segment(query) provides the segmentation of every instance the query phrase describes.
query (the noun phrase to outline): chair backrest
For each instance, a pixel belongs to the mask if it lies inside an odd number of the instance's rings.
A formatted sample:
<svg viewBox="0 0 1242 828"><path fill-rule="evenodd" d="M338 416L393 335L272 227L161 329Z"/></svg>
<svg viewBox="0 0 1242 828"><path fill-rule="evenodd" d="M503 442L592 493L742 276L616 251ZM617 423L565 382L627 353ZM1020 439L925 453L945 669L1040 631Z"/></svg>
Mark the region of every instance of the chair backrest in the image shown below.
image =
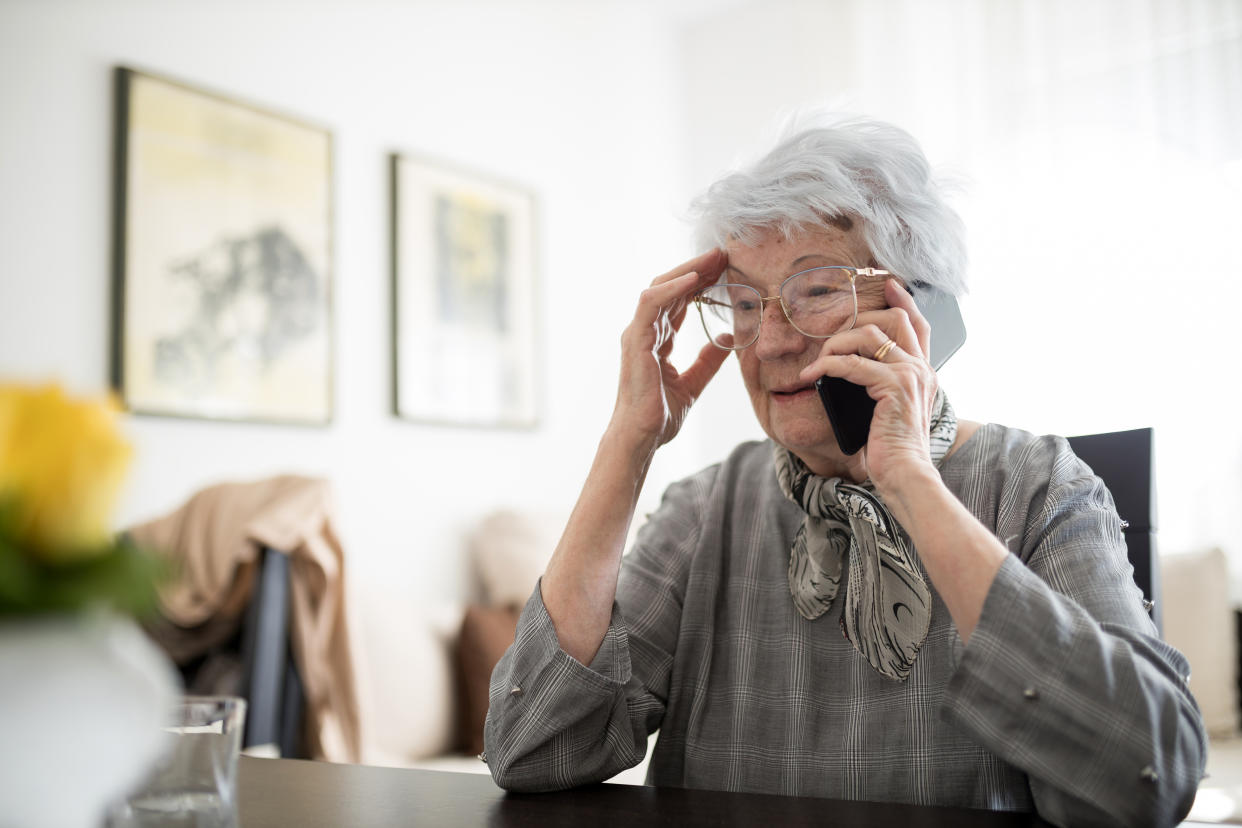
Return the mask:
<svg viewBox="0 0 1242 828"><path fill-rule="evenodd" d="M278 748L280 758L304 758L306 754L303 736L305 693L292 651L290 621L291 593L288 556L277 550L262 548L255 586L240 630L242 671L240 692L248 701L244 738L244 747L271 746Z"/></svg>
<svg viewBox="0 0 1242 828"><path fill-rule="evenodd" d="M1128 524L1124 531L1130 561L1134 569L1134 577L1146 600L1151 602L1151 614L1158 630L1162 630L1158 556L1156 546L1156 498L1153 461L1153 431L1150 427L1134 430L1078 436L1067 438L1076 455L1089 465L1095 474L1103 480L1111 492L1120 517Z"/></svg>

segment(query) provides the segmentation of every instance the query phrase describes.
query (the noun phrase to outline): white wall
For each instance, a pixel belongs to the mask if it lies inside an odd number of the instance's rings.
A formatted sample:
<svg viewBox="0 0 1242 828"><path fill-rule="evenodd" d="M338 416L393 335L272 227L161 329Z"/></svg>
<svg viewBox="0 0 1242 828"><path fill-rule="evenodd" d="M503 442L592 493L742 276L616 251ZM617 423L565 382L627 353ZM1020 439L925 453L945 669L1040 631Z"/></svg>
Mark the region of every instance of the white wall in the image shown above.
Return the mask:
<svg viewBox="0 0 1242 828"><path fill-rule="evenodd" d="M288 471L329 476L336 483L346 546L357 579L407 587L413 600L455 598L466 590L460 533L484 511L500 505L569 510L615 397L616 343L640 285L691 253L679 212L681 131L670 25L656 5L540 3L292 3L287 2L0 2L0 378L60 379L79 392L99 392L108 383L111 66L122 64L157 72L325 125L335 138L336 419L330 428L314 429L133 417L126 423L138 452L118 521L123 525L171 510L202 485ZM389 277L386 153L413 151L527 184L538 198L544 418L534 431L498 431L417 425L390 417Z"/></svg>

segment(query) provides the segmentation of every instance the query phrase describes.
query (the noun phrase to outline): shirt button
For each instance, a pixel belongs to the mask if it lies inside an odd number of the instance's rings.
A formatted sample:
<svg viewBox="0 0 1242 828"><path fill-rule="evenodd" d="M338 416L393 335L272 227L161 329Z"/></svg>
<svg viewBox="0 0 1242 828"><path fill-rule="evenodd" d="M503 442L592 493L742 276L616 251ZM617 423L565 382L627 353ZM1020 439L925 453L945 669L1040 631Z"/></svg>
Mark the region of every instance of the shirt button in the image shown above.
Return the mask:
<svg viewBox="0 0 1242 828"><path fill-rule="evenodd" d="M517 696L521 695L523 691L521 687L515 684L510 691L511 696Z"/></svg>
<svg viewBox="0 0 1242 828"><path fill-rule="evenodd" d="M1037 700L1039 697L1039 692L1033 687L1027 687L1023 692L1024 698L1031 701Z"/></svg>
<svg viewBox="0 0 1242 828"><path fill-rule="evenodd" d="M1143 768L1140 772L1140 778L1149 782L1156 782L1158 779L1158 775L1152 766L1148 765Z"/></svg>

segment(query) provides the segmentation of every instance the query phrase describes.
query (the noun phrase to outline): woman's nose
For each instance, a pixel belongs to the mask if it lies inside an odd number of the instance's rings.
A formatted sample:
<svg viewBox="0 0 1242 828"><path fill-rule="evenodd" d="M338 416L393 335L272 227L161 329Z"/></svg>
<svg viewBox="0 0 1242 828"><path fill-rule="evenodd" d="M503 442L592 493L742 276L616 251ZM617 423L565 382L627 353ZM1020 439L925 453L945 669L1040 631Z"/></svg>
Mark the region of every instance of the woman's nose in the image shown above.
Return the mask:
<svg viewBox="0 0 1242 828"><path fill-rule="evenodd" d="M789 321L776 297L765 303L758 338L753 347L758 358L765 361L775 360L790 354L799 353L806 347L806 337L797 331Z"/></svg>

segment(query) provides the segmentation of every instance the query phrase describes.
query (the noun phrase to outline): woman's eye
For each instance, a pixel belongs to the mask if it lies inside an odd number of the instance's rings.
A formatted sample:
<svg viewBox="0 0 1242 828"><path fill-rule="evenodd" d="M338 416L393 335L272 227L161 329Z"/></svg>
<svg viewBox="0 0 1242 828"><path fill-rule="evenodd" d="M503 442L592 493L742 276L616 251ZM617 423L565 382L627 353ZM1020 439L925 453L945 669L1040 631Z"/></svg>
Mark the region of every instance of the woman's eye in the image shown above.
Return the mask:
<svg viewBox="0 0 1242 828"><path fill-rule="evenodd" d="M758 303L751 300L740 300L734 304L734 311L741 313L750 312L754 310Z"/></svg>
<svg viewBox="0 0 1242 828"><path fill-rule="evenodd" d="M838 289L825 285L814 285L806 287L799 291L795 300L799 302L814 301L818 303L830 302L834 301L841 296L847 295Z"/></svg>

